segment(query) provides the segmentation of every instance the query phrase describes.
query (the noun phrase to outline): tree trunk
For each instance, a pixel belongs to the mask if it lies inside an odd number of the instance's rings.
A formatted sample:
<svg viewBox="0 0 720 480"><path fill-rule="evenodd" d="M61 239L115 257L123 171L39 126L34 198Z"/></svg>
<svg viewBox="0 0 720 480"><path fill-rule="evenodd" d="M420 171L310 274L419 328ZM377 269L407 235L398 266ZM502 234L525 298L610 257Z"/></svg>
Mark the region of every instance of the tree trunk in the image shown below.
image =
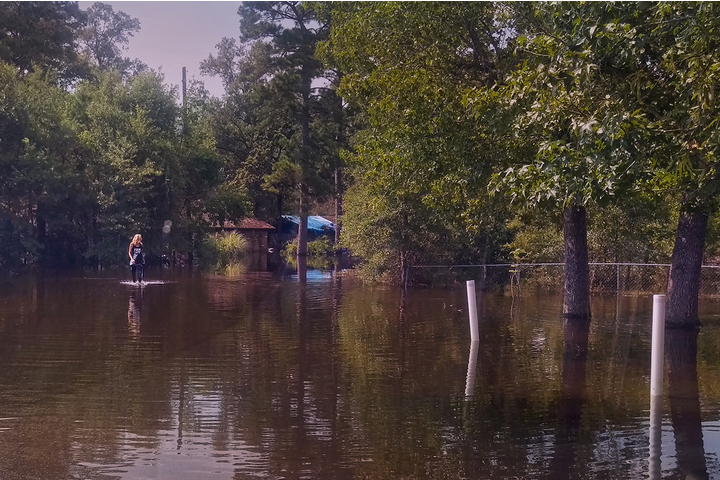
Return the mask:
<svg viewBox="0 0 720 480"><path fill-rule="evenodd" d="M589 319L591 314L590 309L590 295L587 238L586 209L582 206L572 206L566 208L564 212L564 243L565 261L563 314L565 318Z"/></svg>
<svg viewBox="0 0 720 480"><path fill-rule="evenodd" d="M297 239L298 237L297 256L307 256L308 231L307 225L308 221L307 201L301 185L300 200L299 225Z"/></svg>
<svg viewBox="0 0 720 480"><path fill-rule="evenodd" d="M334 238L336 246L340 241L340 227L341 217L343 213L342 208L342 171L340 166L335 169L335 240Z"/></svg>
<svg viewBox="0 0 720 480"><path fill-rule="evenodd" d="M708 213L681 211L679 218L671 264L667 293L666 326L672 327L691 326L699 325L698 308L698 298L702 260L708 221Z"/></svg>
<svg viewBox="0 0 720 480"><path fill-rule="evenodd" d="M302 105L301 130L301 142L302 146L301 151L301 164L304 178L310 163L310 119L309 100L310 96L311 80L303 68ZM306 265L308 234L307 226L308 214L308 190L304 180L300 182L299 217L297 257L299 266L301 262ZM299 281L304 282L305 280L304 276L305 272L298 269Z"/></svg>
<svg viewBox="0 0 720 480"><path fill-rule="evenodd" d="M308 221L307 202L306 195L304 191L304 185L301 185L300 190L300 209L297 242L297 252L298 278L299 282L304 283L306 280L307 256L308 231L307 226Z"/></svg>

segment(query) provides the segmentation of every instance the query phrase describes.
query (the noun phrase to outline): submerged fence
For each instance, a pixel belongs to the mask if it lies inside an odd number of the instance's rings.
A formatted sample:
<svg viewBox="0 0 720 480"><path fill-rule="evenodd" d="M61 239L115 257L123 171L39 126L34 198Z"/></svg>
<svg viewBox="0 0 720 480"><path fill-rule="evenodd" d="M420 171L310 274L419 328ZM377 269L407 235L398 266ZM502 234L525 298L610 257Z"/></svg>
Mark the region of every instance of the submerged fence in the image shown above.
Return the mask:
<svg viewBox="0 0 720 480"><path fill-rule="evenodd" d="M419 284L445 284L475 280L477 287L485 290L508 290L515 294L533 295L539 291L554 292L561 292L563 288L563 278L564 263L535 263L531 264L446 265L412 266L408 272L412 282ZM668 264L612 263L590 263L590 288L593 293L619 293L625 295L648 294L666 291L670 267ZM704 265L701 271L700 296L720 296L720 266Z"/></svg>

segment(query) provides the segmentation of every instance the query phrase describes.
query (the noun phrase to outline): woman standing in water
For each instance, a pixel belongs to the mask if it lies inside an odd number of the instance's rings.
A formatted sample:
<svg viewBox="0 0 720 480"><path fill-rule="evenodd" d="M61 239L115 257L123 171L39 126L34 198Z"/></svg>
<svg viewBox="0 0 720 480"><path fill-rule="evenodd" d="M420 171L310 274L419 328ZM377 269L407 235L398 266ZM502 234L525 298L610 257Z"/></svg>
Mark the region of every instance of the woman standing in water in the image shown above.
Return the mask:
<svg viewBox="0 0 720 480"><path fill-rule="evenodd" d="M141 234L135 234L129 246L128 253L130 260L130 266L132 274L132 278L133 282L141 282L144 278L144 257L142 239Z"/></svg>

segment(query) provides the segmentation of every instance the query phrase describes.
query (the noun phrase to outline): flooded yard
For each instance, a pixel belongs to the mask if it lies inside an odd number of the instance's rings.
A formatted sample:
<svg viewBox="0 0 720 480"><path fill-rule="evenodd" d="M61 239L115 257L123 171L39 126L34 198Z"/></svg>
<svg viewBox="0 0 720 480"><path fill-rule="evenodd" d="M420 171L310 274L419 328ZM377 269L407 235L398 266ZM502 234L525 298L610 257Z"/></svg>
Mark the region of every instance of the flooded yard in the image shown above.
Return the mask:
<svg viewBox="0 0 720 480"><path fill-rule="evenodd" d="M478 295L480 342L472 353L464 288L407 290L366 286L329 274L310 275L306 284L259 271L234 278L166 273L140 288L115 275L18 278L0 283L0 477L4 479L425 479L648 478L654 461L664 478L720 478L720 302L701 299L701 332L669 332L666 338L667 367L660 440L661 456L651 461L649 399L651 297L594 297L591 324L563 325L560 296L513 297L494 294Z"/></svg>

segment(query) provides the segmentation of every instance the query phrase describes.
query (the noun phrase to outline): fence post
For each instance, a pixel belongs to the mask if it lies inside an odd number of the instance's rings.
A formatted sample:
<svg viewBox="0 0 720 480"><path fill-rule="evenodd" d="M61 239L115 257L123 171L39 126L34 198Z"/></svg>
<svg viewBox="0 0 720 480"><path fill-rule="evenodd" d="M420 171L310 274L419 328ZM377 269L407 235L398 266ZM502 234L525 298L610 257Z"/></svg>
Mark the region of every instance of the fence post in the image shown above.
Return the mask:
<svg viewBox="0 0 720 480"><path fill-rule="evenodd" d="M616 264L616 292L618 296L620 293L620 263Z"/></svg>

